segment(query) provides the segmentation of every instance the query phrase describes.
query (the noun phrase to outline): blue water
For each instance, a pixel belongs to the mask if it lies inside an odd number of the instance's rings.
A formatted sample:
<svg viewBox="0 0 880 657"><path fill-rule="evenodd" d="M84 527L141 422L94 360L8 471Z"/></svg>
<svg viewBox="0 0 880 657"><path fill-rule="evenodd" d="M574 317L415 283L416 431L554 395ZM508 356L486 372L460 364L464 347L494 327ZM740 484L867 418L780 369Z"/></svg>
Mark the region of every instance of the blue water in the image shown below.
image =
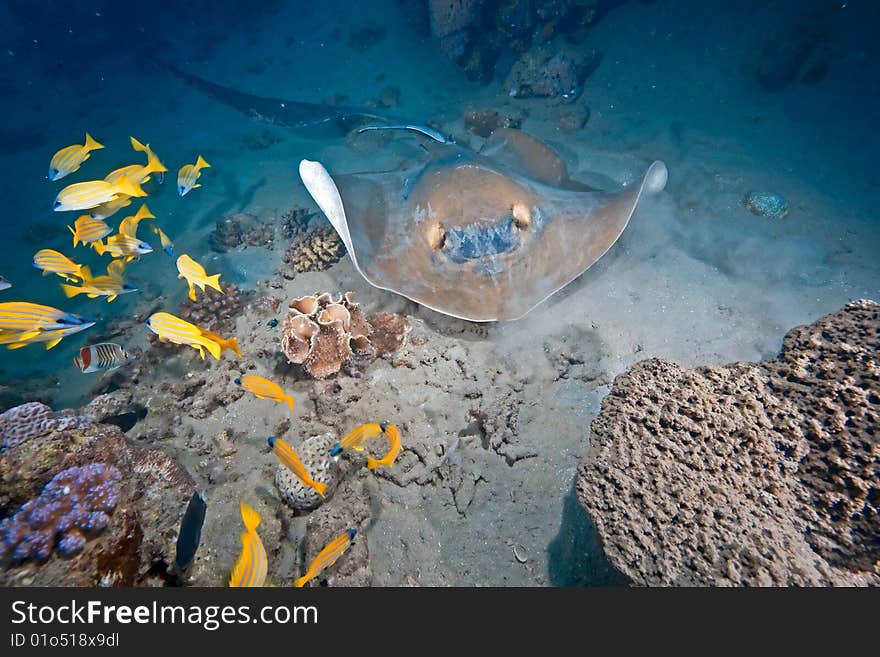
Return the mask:
<svg viewBox="0 0 880 657"><path fill-rule="evenodd" d="M316 102L344 99L345 105L370 106L391 86L400 92L394 113L418 123L430 122L478 146L461 119L467 108L526 109L524 129L550 141L576 171L596 171L618 182L629 182L646 161L665 159L671 171L667 198L653 225L628 238L653 243L653 256L671 246L688 257L659 277L688 285L668 295L685 299L716 295L717 287L700 288L702 273L686 269L694 261L726 276L743 311L767 320L755 339L755 352L769 351L787 327L835 309L851 298L879 295L880 269L876 257L880 236L876 117L880 115L878 5L873 2L771 2L599 1L599 17L577 44L558 37L552 47L602 52L598 67L584 80L578 101L592 113L583 130L563 134L556 125L560 103L509 99L501 84L517 53L502 46L488 81L471 81L459 65L444 57L431 33L426 2L385 0L310 2L188 2L130 6L109 1L37 2L0 2L0 21L5 27L0 69L4 121L0 129L1 189L5 204L0 273L14 283L2 299L35 301L102 318L132 313L137 304L154 297L174 306L186 292L169 259L158 250L130 268L130 278L142 292L113 301L63 298L55 277L45 278L31 267L31 256L38 248L54 248L96 266L105 261L81 247L73 251L66 227L79 213L51 213L51 201L63 184L101 177L116 167L142 160L127 146L130 134L151 145L170 169L171 182L154 188L147 202L177 246L246 289L272 276L273 266L251 253L211 253L206 240L217 218L237 210L272 218L294 204L310 204L295 170L304 156L344 170L389 168L397 163L393 148L367 153L352 149L344 136L326 136L257 122L182 82L157 64L165 62L231 88L268 97ZM0 354L0 381L49 375L61 377L56 386L68 385L70 358L89 338L83 333L46 352L40 345ZM58 148L81 141L87 130L104 144L78 172L54 184L44 178L49 159ZM793 208L788 217L775 223L745 214L739 200L754 188L782 194ZM213 164L197 190L181 199L174 192L174 172L200 154ZM756 73L769 60L798 48L798 39L809 43L793 74L777 71L762 81ZM258 150L245 145L267 132L272 143ZM477 32L472 38L491 40L498 35ZM136 202L113 219L134 213Z"/></svg>

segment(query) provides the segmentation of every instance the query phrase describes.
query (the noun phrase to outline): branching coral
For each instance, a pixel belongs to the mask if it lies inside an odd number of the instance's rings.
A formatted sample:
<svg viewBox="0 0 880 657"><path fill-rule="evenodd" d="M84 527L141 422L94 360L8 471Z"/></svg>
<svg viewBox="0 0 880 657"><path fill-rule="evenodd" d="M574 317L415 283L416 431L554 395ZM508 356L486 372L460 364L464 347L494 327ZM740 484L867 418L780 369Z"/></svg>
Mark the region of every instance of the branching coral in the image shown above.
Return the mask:
<svg viewBox="0 0 880 657"><path fill-rule="evenodd" d="M290 264L297 273L302 273L308 271L321 271L327 269L340 260L345 253L345 249L336 231L328 227L324 227L310 231L292 243L283 257L284 262Z"/></svg>
<svg viewBox="0 0 880 657"><path fill-rule="evenodd" d="M87 537L103 530L109 523L109 514L116 506L119 495L118 483L122 474L114 467L99 463L71 467L55 475L43 489L39 496L25 503L15 515L0 522L0 557L22 561L29 558L48 559L56 545L61 554L69 556L81 551L87 542Z"/></svg>

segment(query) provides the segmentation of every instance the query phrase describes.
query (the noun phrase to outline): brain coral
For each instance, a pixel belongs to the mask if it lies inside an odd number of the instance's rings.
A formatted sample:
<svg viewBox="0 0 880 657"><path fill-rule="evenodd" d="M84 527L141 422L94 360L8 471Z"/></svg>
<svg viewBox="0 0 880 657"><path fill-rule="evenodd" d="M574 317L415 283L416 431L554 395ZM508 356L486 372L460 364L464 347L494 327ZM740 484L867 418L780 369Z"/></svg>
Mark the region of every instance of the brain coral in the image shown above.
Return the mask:
<svg viewBox="0 0 880 657"><path fill-rule="evenodd" d="M779 357L756 364L745 363L689 370L667 361L653 359L638 363L616 379L592 427L591 447L579 466L578 497L592 517L611 562L638 585L880 585L880 354L880 305L860 300L810 325L789 331Z"/></svg>
<svg viewBox="0 0 880 657"><path fill-rule="evenodd" d="M117 483L121 477L120 471L113 467L98 462L83 466L75 466L58 473L45 486L39 496L25 503L15 515L0 522L0 557L21 560L31 558L48 559L57 543L58 551L67 556L77 553L85 546L88 534L94 535L108 526L110 513L116 505L119 494Z"/></svg>
<svg viewBox="0 0 880 657"><path fill-rule="evenodd" d="M330 450L337 438L330 432L306 439L296 451L308 472L316 482L328 484L324 499L312 488L303 485L297 476L282 464L278 464L275 477L276 484L283 499L296 511L309 511L315 509L332 496L339 482L340 474L338 465L329 455Z"/></svg>

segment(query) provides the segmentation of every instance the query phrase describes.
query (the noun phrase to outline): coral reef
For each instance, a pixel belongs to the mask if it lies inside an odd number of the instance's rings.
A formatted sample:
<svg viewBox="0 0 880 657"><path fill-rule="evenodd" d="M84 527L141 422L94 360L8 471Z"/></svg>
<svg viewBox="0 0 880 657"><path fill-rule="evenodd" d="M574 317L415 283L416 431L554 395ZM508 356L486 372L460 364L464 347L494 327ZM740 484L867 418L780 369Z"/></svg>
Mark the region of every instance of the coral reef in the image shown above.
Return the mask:
<svg viewBox="0 0 880 657"><path fill-rule="evenodd" d="M316 216L315 212L307 208L301 207L295 207L285 212L281 216L281 234L285 239L290 240L301 236L306 233L312 218Z"/></svg>
<svg viewBox="0 0 880 657"><path fill-rule="evenodd" d="M114 467L99 462L87 465L72 467L57 474L46 484L39 496L29 501L14 515L0 522L0 558L10 557L15 560L24 560L29 558L48 559L56 545L60 553L67 556L80 552L86 544L87 536L95 534L106 528L110 520L108 515L115 507L119 497L118 482L122 474Z"/></svg>
<svg viewBox="0 0 880 657"><path fill-rule="evenodd" d="M24 441L56 431L82 428L93 422L93 418L64 412L56 413L48 406L40 402L29 402L8 410L0 415L0 455L17 446Z"/></svg>
<svg viewBox="0 0 880 657"><path fill-rule="evenodd" d="M745 363L687 370L671 362L653 359L638 363L616 379L593 426L589 451L579 466L577 496L592 517L610 561L638 585L880 585L880 511L876 486L880 472L880 442L878 404L880 397L880 305L861 300L811 324L788 332L779 357L756 364Z"/></svg>
<svg viewBox="0 0 880 657"><path fill-rule="evenodd" d="M292 300L282 327L282 349L291 363L302 364L313 377L322 379L337 372L357 354L376 354L377 350L370 340L373 330L351 292L347 292L335 302L329 293L319 293ZM379 317L382 328L380 339L383 350L398 343L402 346L407 328L405 320L397 321L384 314ZM399 331L401 337L397 337L394 331Z"/></svg>
<svg viewBox="0 0 880 657"><path fill-rule="evenodd" d="M200 294L195 302L186 297L178 308L178 315L185 320L205 329L221 334L231 334L235 329L236 319L242 314L246 298L235 284L224 284L222 294L210 288L205 289L204 294Z"/></svg>
<svg viewBox="0 0 880 657"><path fill-rule="evenodd" d="M274 230L271 224L261 222L252 215L244 213L235 213L217 219L215 229L211 232L209 240L211 248L215 251L222 253L238 247L257 246L270 246L274 239Z"/></svg>
<svg viewBox="0 0 880 657"><path fill-rule="evenodd" d="M327 269L340 260L345 253L345 248L335 230L330 227L322 227L310 231L293 242L284 254L283 259L285 263L290 264L295 272L320 271Z"/></svg>
<svg viewBox="0 0 880 657"><path fill-rule="evenodd" d="M286 467L278 463L275 474L275 482L281 496L292 509L297 512L312 511L330 499L333 495L339 483L340 473L338 465L329 455L330 450L336 439L335 434L329 432L322 435L314 436L305 440L296 450L307 471L316 482L328 484L323 499L313 488L303 485L297 476Z"/></svg>
<svg viewBox="0 0 880 657"><path fill-rule="evenodd" d="M483 138L488 138L495 129L502 128L520 128L525 117L525 113L517 110L505 111L503 114L493 109L484 109L482 110L470 110L465 113L464 118L465 129L470 133Z"/></svg>
<svg viewBox="0 0 880 657"><path fill-rule="evenodd" d="M339 371L344 363L351 359L355 350L362 352L369 350L370 346L368 336L372 329L367 322L358 304L353 301L353 293L347 292L335 303L329 293L320 293L291 300L282 330L282 349L290 362L303 365L313 377L321 379Z"/></svg>
<svg viewBox="0 0 880 657"><path fill-rule="evenodd" d="M182 511L195 486L184 467L163 453L129 445L118 426L93 423L75 428L54 429L48 433L26 439L0 457L0 501L5 511L21 504L19 512L6 518L2 530L4 550L13 562L0 572L0 586L110 586L161 585L174 556L174 540Z"/></svg>
<svg viewBox="0 0 880 657"><path fill-rule="evenodd" d="M762 191L756 192L753 191L746 194L742 202L743 207L750 212L755 215L780 219L784 218L788 214L789 208L789 204L782 195L775 193Z"/></svg>

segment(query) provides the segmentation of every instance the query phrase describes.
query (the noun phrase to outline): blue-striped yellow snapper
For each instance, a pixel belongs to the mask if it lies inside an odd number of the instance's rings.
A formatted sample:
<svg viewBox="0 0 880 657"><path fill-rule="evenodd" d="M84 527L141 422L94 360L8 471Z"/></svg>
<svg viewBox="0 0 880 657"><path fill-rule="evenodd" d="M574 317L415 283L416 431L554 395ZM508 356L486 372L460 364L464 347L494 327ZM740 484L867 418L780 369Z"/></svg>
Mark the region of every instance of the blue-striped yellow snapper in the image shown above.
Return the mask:
<svg viewBox="0 0 880 657"><path fill-rule="evenodd" d="M60 310L56 308L29 302L0 302L0 332L19 331L43 331L66 328L80 327L86 324L90 326L94 323L78 315Z"/></svg>
<svg viewBox="0 0 880 657"><path fill-rule="evenodd" d="M34 255L33 267L42 270L44 276L54 273L68 281L77 282L83 280L84 276L82 272L83 266L74 262L69 258L57 251L50 249L42 249Z"/></svg>
<svg viewBox="0 0 880 657"><path fill-rule="evenodd" d="M253 394L260 399L268 399L280 403L282 402L287 403L292 412L294 409L294 399L292 395L285 393L283 389L277 384L261 376L249 375L244 375L235 379L234 382Z"/></svg>
<svg viewBox="0 0 880 657"><path fill-rule="evenodd" d="M95 298L106 295L108 303L113 301L120 295L136 292L138 288L124 282L124 272L126 264L125 260L115 260L107 265L107 274L93 277L88 267L83 266L82 270L84 278L82 284L78 286L63 284L61 286L64 293L68 298L74 297L80 294L85 294L90 298Z"/></svg>
<svg viewBox="0 0 880 657"><path fill-rule="evenodd" d="M345 449L353 449L360 452L364 450L363 443L368 440L378 437L384 432L387 425L384 423L366 423L357 427L350 432L341 440L334 444L330 452L330 456L336 456Z"/></svg>
<svg viewBox="0 0 880 657"><path fill-rule="evenodd" d="M336 562L352 544L357 532L355 529L348 529L330 542L327 546L324 547L310 564L305 575L295 580L294 587L302 587Z"/></svg>
<svg viewBox="0 0 880 657"><path fill-rule="evenodd" d="M53 181L58 180L78 170L84 161L88 159L92 151L105 148L104 146L95 140L86 132L84 145L75 144L61 149L54 154L50 162L48 178Z"/></svg>
<svg viewBox="0 0 880 657"><path fill-rule="evenodd" d="M201 174L201 170L211 166L200 154L195 164L187 164L181 167L178 173L177 188L179 196L184 196L193 189L201 186L197 181Z"/></svg>
<svg viewBox="0 0 880 657"><path fill-rule="evenodd" d="M102 204L89 211L89 216L96 219L106 219L113 215L121 209L130 205L132 201L130 196L121 195L113 200Z"/></svg>
<svg viewBox="0 0 880 657"><path fill-rule="evenodd" d="M0 345L6 345L11 350L20 348L31 344L40 343L44 343L47 350L51 349L59 343L63 338L89 328L96 323L93 321L86 321L81 324L64 328L40 330L41 331L0 331Z"/></svg>
<svg viewBox="0 0 880 657"><path fill-rule="evenodd" d="M130 355L120 344L106 342L108 343L99 343L81 348L78 355L73 360L74 364L84 373L90 373L102 371L112 371L134 360L134 356Z"/></svg>
<svg viewBox="0 0 880 657"><path fill-rule="evenodd" d="M267 554L260 538L256 531L261 521L259 514L251 507L243 501L240 504L240 511L246 531L241 534L242 549L233 569L229 582L229 587L262 587L265 583L268 569Z"/></svg>
<svg viewBox="0 0 880 657"><path fill-rule="evenodd" d="M108 254L115 258L122 258L127 261L136 260L142 255L148 254L153 251L152 247L147 243L134 237L122 233L118 233L109 237L104 241L98 240L92 243L92 246L99 255Z"/></svg>
<svg viewBox="0 0 880 657"><path fill-rule="evenodd" d="M103 238L112 233L112 228L102 220L93 218L88 215L81 215L74 223L73 227L67 226L73 236L73 246L76 247L80 243L85 245Z"/></svg>
<svg viewBox="0 0 880 657"><path fill-rule="evenodd" d="M183 345L190 346L198 351L202 359L205 359L205 349L215 358L219 360L224 350L229 349L240 355L236 337L224 339L212 332L203 329L167 312L157 312L150 316L146 322L147 327L158 336L160 341Z"/></svg>
<svg viewBox="0 0 880 657"><path fill-rule="evenodd" d="M111 183L104 180L88 181L69 185L59 192L53 204L53 209L55 212L91 209L113 200L122 195L132 197L142 197L148 195L139 185L123 175L118 180Z"/></svg>
<svg viewBox="0 0 880 657"><path fill-rule="evenodd" d="M173 256L174 243L157 224L153 223L152 230L155 234L159 236L163 250L169 257Z"/></svg>
<svg viewBox="0 0 880 657"><path fill-rule="evenodd" d="M318 482L313 479L296 453L284 440L271 436L268 439L268 443L281 463L292 472L301 481L303 485L312 488L322 497L324 497L327 489L327 484L322 482Z"/></svg>
<svg viewBox="0 0 880 657"><path fill-rule="evenodd" d="M119 226L118 232L133 238L137 238L137 231L139 223L144 219L155 219L155 214L154 216L144 202L138 211L133 215L123 218Z"/></svg>
<svg viewBox="0 0 880 657"><path fill-rule="evenodd" d="M204 292L206 286L213 288L222 294L223 292L219 283L220 274L208 276L203 266L186 254L182 254L177 261L177 268L179 272L178 278L185 278L189 288L188 295L191 301L196 301L195 286Z"/></svg>
<svg viewBox="0 0 880 657"><path fill-rule="evenodd" d="M167 172L167 169L151 149L149 145L141 144L135 137L130 137L133 150L144 152L147 156L147 165L130 165L114 170L103 179L108 182L114 182L123 176L127 177L133 182L137 184L143 184L149 181L152 174Z"/></svg>

